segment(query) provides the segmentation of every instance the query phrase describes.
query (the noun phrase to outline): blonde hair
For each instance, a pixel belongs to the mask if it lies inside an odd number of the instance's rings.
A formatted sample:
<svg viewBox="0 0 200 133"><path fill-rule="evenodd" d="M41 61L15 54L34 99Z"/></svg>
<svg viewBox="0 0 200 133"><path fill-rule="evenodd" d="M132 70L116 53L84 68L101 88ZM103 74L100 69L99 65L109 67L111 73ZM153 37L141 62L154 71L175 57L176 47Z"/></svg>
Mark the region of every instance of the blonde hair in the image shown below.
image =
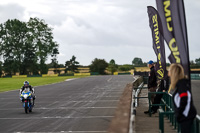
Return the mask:
<svg viewBox="0 0 200 133"><path fill-rule="evenodd" d="M175 89L177 83L180 79L184 79L185 78L184 71L183 67L179 64L171 64L169 70L171 84L170 87L171 89Z"/></svg>

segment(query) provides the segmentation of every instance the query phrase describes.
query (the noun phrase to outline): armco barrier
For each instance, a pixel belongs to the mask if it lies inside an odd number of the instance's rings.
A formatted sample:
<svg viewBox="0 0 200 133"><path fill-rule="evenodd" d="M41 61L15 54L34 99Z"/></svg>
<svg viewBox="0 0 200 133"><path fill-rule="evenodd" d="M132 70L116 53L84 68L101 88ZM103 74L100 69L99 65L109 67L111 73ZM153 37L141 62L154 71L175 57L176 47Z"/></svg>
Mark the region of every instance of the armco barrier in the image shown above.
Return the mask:
<svg viewBox="0 0 200 133"><path fill-rule="evenodd" d="M74 73L68 74L67 73L58 75L59 76L74 76Z"/></svg>
<svg viewBox="0 0 200 133"><path fill-rule="evenodd" d="M26 78L28 76L26 75L17 75L19 76L14 75L14 76L11 77L14 78Z"/></svg>
<svg viewBox="0 0 200 133"><path fill-rule="evenodd" d="M118 75L118 72L114 72L113 76L114 75Z"/></svg>
<svg viewBox="0 0 200 133"><path fill-rule="evenodd" d="M118 73L118 75L130 75L132 73L128 72L126 73Z"/></svg>
<svg viewBox="0 0 200 133"><path fill-rule="evenodd" d="M194 80L200 80L200 74L191 74L191 79Z"/></svg>
<svg viewBox="0 0 200 133"><path fill-rule="evenodd" d="M48 74L43 74L42 77L57 77L58 75L58 74L46 75Z"/></svg>
<svg viewBox="0 0 200 133"><path fill-rule="evenodd" d="M133 75L133 72L129 73L131 72L123 72L125 73L121 72L114 72L113 75Z"/></svg>
<svg viewBox="0 0 200 133"><path fill-rule="evenodd" d="M5 75L7 76L3 76L3 78L12 78L12 75Z"/></svg>
<svg viewBox="0 0 200 133"><path fill-rule="evenodd" d="M90 76L92 74L88 73L74 73L74 76Z"/></svg>
<svg viewBox="0 0 200 133"><path fill-rule="evenodd" d="M27 77L42 77L42 75L27 75Z"/></svg>
<svg viewBox="0 0 200 133"><path fill-rule="evenodd" d="M99 75L99 73L97 72L91 72L91 75Z"/></svg>
<svg viewBox="0 0 200 133"><path fill-rule="evenodd" d="M144 97L138 97L140 92L141 92L141 90L144 86L144 82L143 82L137 87L139 88L134 88L134 96L133 97L134 101L133 104L134 102L133 106L136 107L138 106L138 99L142 98ZM146 98L146 97L145 96L145 98Z"/></svg>
<svg viewBox="0 0 200 133"><path fill-rule="evenodd" d="M129 129L129 133L133 133L134 125L136 125L132 123L135 121L136 110L137 102L138 95L140 91L143 87L144 85L142 79L143 78L139 76L135 76L135 79L132 84L133 85L132 94L131 106L130 115Z"/></svg>

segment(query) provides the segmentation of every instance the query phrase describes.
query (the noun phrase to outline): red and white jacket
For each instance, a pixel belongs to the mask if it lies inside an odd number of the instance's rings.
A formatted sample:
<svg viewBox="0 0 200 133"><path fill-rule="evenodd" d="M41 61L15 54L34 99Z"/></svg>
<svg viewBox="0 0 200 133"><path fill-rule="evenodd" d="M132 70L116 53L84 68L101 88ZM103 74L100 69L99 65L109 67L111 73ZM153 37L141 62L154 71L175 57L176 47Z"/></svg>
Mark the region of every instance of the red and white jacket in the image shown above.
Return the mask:
<svg viewBox="0 0 200 133"><path fill-rule="evenodd" d="M173 101L174 105L175 115L177 119L178 122L180 123L186 120L194 119L195 118L197 113L195 108L193 104L193 101L191 91L190 84L188 79L182 79L177 82L175 91L172 96Z"/></svg>

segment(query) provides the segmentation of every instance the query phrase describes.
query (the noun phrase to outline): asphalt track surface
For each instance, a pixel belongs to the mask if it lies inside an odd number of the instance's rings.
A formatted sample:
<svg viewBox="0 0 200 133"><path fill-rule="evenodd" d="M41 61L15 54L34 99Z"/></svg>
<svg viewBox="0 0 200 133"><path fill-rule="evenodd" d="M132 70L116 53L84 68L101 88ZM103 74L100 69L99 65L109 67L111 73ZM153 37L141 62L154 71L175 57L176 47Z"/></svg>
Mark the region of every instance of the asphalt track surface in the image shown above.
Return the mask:
<svg viewBox="0 0 200 133"><path fill-rule="evenodd" d="M106 132L113 117L119 100L122 93L127 83L130 83L134 81L133 75L120 75L118 76L92 76L92 77L76 79L54 84L36 87L35 86L36 96L36 104L34 108L32 113L26 114L19 99L19 90L15 91L0 93L0 133L15 132L55 132L78 133L104 133Z"/></svg>
<svg viewBox="0 0 200 133"><path fill-rule="evenodd" d="M200 80L192 80L192 91L194 104L197 110L198 115L200 115Z"/></svg>

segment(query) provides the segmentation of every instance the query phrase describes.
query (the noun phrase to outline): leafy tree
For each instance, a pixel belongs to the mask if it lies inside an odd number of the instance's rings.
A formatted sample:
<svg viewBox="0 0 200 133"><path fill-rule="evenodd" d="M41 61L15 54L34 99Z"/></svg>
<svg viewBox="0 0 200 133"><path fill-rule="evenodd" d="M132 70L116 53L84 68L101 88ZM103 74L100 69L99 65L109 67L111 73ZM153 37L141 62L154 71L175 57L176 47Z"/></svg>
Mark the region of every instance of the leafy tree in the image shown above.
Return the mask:
<svg viewBox="0 0 200 133"><path fill-rule="evenodd" d="M115 60L113 59L109 62L108 67L108 72L109 70L112 74L117 71L118 66L115 64Z"/></svg>
<svg viewBox="0 0 200 133"><path fill-rule="evenodd" d="M3 64L0 60L0 78L2 76L3 68L2 64L3 66Z"/></svg>
<svg viewBox="0 0 200 133"><path fill-rule="evenodd" d="M143 62L141 58L135 57L132 62L132 65L137 66L143 65Z"/></svg>
<svg viewBox="0 0 200 133"><path fill-rule="evenodd" d="M53 60L52 58L53 68L55 68L54 73L55 73L58 74L56 73L60 74L60 71L58 62L56 58L54 58Z"/></svg>
<svg viewBox="0 0 200 133"><path fill-rule="evenodd" d="M54 73L59 73L60 75L60 71L59 68L58 70L59 66L57 59L57 54L59 54L58 49L56 48L52 50L54 51L53 52L51 56L52 56L52 60L51 58L52 62L53 63L51 63L53 68L55 68Z"/></svg>
<svg viewBox="0 0 200 133"><path fill-rule="evenodd" d="M52 29L48 27L48 26L44 21L37 18L30 18L30 20L26 23L27 22L22 22L16 19L7 21L3 24L0 24L0 56L2 56L4 60L4 62L5 72L9 74L15 74L16 72L20 72L20 74L38 73L39 69L42 74L47 73L48 69L46 64L45 63L45 62L50 54L53 57L59 53L57 47L58 49L58 45L57 42L54 42L53 39Z"/></svg>
<svg viewBox="0 0 200 133"><path fill-rule="evenodd" d="M195 60L196 64L199 65L200 65L200 58L196 59Z"/></svg>
<svg viewBox="0 0 200 133"><path fill-rule="evenodd" d="M98 72L100 74L105 74L105 71L108 66L108 63L103 59L99 59L95 58L92 62L90 66L90 71L93 72Z"/></svg>
<svg viewBox="0 0 200 133"><path fill-rule="evenodd" d="M37 62L38 59L36 55L36 48L31 45L31 43L26 43L26 44L23 49L24 57L22 63L23 68L22 69L20 73L23 74L38 74L39 68L39 66Z"/></svg>
<svg viewBox="0 0 200 133"><path fill-rule="evenodd" d="M190 62L190 65L195 65L194 61L192 59Z"/></svg>
<svg viewBox="0 0 200 133"><path fill-rule="evenodd" d="M72 72L77 72L78 68L78 66L79 62L77 60L76 62L76 57L73 55L71 59L68 61L66 61L65 66L66 67L66 71L68 71L68 70Z"/></svg>
<svg viewBox="0 0 200 133"><path fill-rule="evenodd" d="M23 56L22 49L25 44L24 42L25 42L26 37L25 37L27 32L26 23L20 21L16 19L12 20L9 20L4 23L5 24L0 24L0 53L3 57L5 63L4 64L5 68L6 67L5 71L9 73L14 72L20 72L22 61ZM8 69L9 67L9 71Z"/></svg>
<svg viewBox="0 0 200 133"><path fill-rule="evenodd" d="M190 61L190 68L200 68L200 58L196 59L195 58L195 63L192 59L192 61Z"/></svg>
<svg viewBox="0 0 200 133"><path fill-rule="evenodd" d="M59 64L59 68L65 68L65 65L61 64Z"/></svg>
<svg viewBox="0 0 200 133"><path fill-rule="evenodd" d="M57 49L58 45L56 41L55 43L53 40L53 35L52 30L47 24L46 25L44 20L41 20L37 18L30 18L30 19L27 24L27 26L30 32L29 37L29 42L31 42L33 46L37 49L36 54L39 58L39 68L41 73L47 73L48 69L45 63L45 62L47 59L48 55L58 54L58 52L54 52L59 50Z"/></svg>
<svg viewBox="0 0 200 133"><path fill-rule="evenodd" d="M12 75L13 73L13 68L16 68L14 66L15 64L13 60L5 60L3 65L4 67L3 68L5 72L6 73L8 74L6 75ZM15 70L14 69L14 71L15 71Z"/></svg>

